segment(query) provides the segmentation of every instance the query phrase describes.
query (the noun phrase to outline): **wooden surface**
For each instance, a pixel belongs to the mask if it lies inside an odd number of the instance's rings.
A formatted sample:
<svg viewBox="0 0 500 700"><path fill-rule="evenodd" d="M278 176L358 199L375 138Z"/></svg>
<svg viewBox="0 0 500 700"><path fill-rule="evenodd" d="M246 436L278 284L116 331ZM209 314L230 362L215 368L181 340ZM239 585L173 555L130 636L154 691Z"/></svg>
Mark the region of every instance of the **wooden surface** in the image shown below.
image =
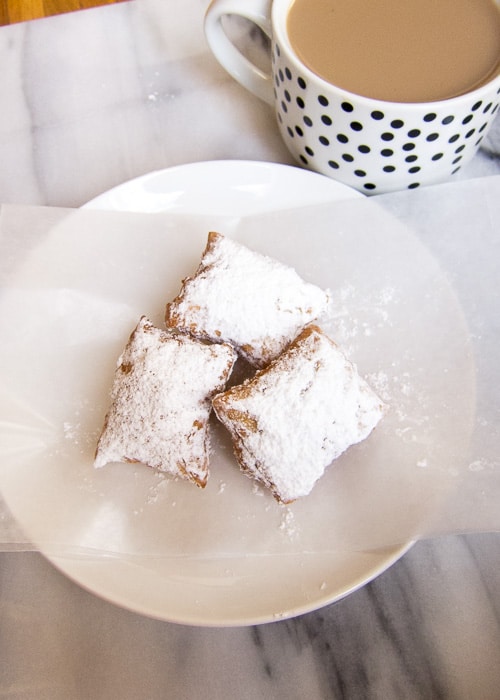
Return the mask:
<svg viewBox="0 0 500 700"><path fill-rule="evenodd" d="M0 25L5 25L54 15L77 10L85 9L97 6L111 4L125 0L0 0Z"/></svg>

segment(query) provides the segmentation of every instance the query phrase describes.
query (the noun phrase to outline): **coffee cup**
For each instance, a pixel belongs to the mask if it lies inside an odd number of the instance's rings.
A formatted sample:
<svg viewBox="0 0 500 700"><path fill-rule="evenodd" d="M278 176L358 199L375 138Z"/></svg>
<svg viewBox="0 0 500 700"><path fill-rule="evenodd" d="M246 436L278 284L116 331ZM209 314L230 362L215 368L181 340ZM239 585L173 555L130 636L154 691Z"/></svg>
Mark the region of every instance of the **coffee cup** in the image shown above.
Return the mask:
<svg viewBox="0 0 500 700"><path fill-rule="evenodd" d="M278 127L284 142L298 164L342 182L366 194L374 194L418 187L451 179L475 154L497 115L500 99L500 5L492 0L481 0L492 15L484 25L498 33L490 37L491 56L478 56L478 75L470 75L473 60L458 61L456 57L485 44L476 36L462 52L460 42L468 41L468 19L463 35L453 34L455 43L445 49L448 55L454 45L453 69L441 68L440 57L434 59L429 49L429 75L422 80L423 95L411 93L417 81L404 74L397 91L382 93L347 83L347 87L336 79L336 63L331 77L325 77L312 65L306 51L299 54L296 43L291 42L291 12L297 0L213 0L206 13L204 26L206 39L217 60L241 85L274 108ZM262 68L245 56L235 44L226 30L225 21L228 16L241 17L258 26L270 40L269 68ZM336 0L302 0L302 7L312 28L312 48L316 42L329 55L329 44L315 35L324 22L310 15L313 4L335 6ZM371 49L369 64L375 64L372 72L377 78L376 49ZM383 30L373 28L379 44L384 42ZM422 56L415 56L413 62L417 67L422 64ZM420 1L415 3L421 18L424 10ZM387 80L381 82L383 89L392 79L387 69ZM445 17L446 36L453 33ZM359 17L346 28L359 27ZM363 77L369 72L361 67L357 73ZM443 4L429 0L431 9ZM438 49L444 38L439 36L435 43ZM441 83L449 78L451 82L440 90ZM393 8L408 5L392 1ZM363 39L371 37L369 24ZM344 56L347 68L351 68L349 57ZM299 29L308 23L299 18ZM434 92L425 93L432 82ZM351 39L349 46L360 46ZM397 25L392 27L393 34L399 30Z"/></svg>

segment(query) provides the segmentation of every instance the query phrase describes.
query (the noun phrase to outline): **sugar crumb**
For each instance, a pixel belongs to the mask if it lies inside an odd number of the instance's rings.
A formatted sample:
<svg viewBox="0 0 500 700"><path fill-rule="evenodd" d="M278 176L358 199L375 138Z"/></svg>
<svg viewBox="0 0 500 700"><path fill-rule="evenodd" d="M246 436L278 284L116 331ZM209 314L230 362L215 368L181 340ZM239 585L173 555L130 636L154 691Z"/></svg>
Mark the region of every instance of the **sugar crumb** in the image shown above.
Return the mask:
<svg viewBox="0 0 500 700"><path fill-rule="evenodd" d="M280 523L279 528L285 535L289 537L295 537L298 533L299 529L296 523L294 513L290 509L286 508L282 514Z"/></svg>

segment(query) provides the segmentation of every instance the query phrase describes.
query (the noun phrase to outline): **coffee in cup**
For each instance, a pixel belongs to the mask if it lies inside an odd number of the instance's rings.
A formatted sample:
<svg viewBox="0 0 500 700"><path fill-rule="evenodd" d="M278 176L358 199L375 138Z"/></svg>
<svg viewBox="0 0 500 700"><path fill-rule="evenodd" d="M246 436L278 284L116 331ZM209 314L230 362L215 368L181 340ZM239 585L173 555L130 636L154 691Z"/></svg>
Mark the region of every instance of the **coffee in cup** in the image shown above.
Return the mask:
<svg viewBox="0 0 500 700"><path fill-rule="evenodd" d="M250 91L274 107L279 129L286 146L299 163L369 194L416 187L448 179L473 157L496 116L500 99L500 11L498 2L486 0L410 0L404 3L391 0L258 0L213 0L205 17L205 34L213 53L226 70ZM271 40L271 67L264 71L241 54L224 30L223 19L228 15L238 15L258 25Z"/></svg>
<svg viewBox="0 0 500 700"><path fill-rule="evenodd" d="M324 80L350 92L379 100L395 102L428 102L447 99L466 93L488 82L499 71L500 55L500 12L493 0L367 0L294 0L288 11L286 30L291 47L300 61Z"/></svg>

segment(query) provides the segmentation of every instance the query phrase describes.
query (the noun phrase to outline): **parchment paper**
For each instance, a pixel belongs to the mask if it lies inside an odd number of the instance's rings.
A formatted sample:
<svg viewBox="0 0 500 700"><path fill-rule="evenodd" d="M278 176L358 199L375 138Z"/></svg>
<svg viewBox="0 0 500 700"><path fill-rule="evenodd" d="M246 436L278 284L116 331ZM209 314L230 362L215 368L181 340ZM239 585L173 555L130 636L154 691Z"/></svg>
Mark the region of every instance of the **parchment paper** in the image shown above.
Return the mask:
<svg viewBox="0 0 500 700"><path fill-rule="evenodd" d="M0 509L1 549L38 549L68 556L195 557L231 557L330 552L337 549L371 550L452 532L500 530L500 404L498 346L499 339L500 177L435 186L416 191L234 218L3 206L0 221L0 488L5 500ZM93 451L104 415L115 362L140 313L161 324L165 302L178 291L181 278L195 270L208 231L215 229L294 266L304 278L331 289L335 301L333 315L323 324L389 406L388 415L366 442L351 449L330 467L311 495L285 509L238 472L225 431L213 425L215 465L206 491L164 478L139 465L112 465L96 473L92 466Z"/></svg>

